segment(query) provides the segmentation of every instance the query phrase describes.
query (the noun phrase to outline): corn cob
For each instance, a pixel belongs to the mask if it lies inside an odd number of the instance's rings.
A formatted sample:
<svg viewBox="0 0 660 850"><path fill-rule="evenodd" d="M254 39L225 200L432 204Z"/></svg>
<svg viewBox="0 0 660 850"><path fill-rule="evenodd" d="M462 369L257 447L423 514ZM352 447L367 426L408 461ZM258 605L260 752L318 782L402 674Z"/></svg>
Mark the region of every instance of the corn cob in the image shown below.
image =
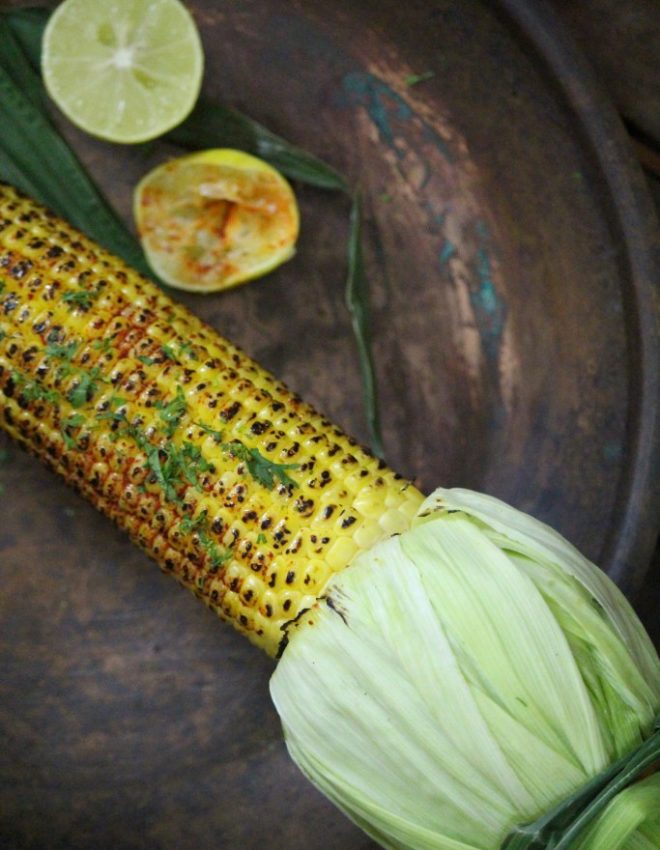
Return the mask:
<svg viewBox="0 0 660 850"><path fill-rule="evenodd" d="M319 597L330 576L384 537L405 530L422 500L421 493L302 401L238 349L165 295L158 287L49 212L4 184L0 184L0 418L3 428L106 513L167 571L269 654L275 655L283 638L283 628Z"/></svg>

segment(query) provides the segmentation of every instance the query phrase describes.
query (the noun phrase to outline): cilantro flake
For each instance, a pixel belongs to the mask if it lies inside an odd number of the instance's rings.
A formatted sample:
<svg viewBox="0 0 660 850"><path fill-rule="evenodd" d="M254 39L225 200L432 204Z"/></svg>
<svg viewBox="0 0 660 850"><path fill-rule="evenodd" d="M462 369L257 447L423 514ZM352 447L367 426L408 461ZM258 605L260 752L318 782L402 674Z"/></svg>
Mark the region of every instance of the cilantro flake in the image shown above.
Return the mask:
<svg viewBox="0 0 660 850"><path fill-rule="evenodd" d="M228 549L221 551L219 546L215 543L207 540L206 542L202 541L210 561L210 569L215 571L216 570L232 558L232 552Z"/></svg>
<svg viewBox="0 0 660 850"><path fill-rule="evenodd" d="M170 360L174 362L178 362L177 360L176 353L170 345L166 344L161 347L161 351L165 358Z"/></svg>
<svg viewBox="0 0 660 850"><path fill-rule="evenodd" d="M184 517L179 524L180 531L185 534L190 534L200 530L206 529L208 522L208 511L204 510L195 518L188 516Z"/></svg>
<svg viewBox="0 0 660 850"><path fill-rule="evenodd" d="M193 467L196 473L202 473L214 470L214 466L204 458L199 447L189 442L184 442L181 449L181 453L182 459Z"/></svg>
<svg viewBox="0 0 660 850"><path fill-rule="evenodd" d="M152 473L156 481L162 489L167 500L180 503L175 485L181 482L172 479L170 472L167 467L167 459L165 462L165 468L161 462L161 450L166 454L166 451L157 446L153 446L148 449L147 456L147 467Z"/></svg>
<svg viewBox="0 0 660 850"><path fill-rule="evenodd" d="M61 427L61 433L67 449L72 450L78 448L77 442L69 433L71 429L79 429L86 421L85 417L81 414L74 414L63 421Z"/></svg>
<svg viewBox="0 0 660 850"><path fill-rule="evenodd" d="M180 344L180 352L186 355L189 359L193 360L197 360L195 352L190 342L185 341Z"/></svg>
<svg viewBox="0 0 660 850"><path fill-rule="evenodd" d="M59 394L54 390L45 388L37 381L30 381L18 371L13 371L11 377L18 387L23 397L27 402L42 401L46 401L54 404L58 404L60 400Z"/></svg>
<svg viewBox="0 0 660 850"><path fill-rule="evenodd" d="M67 398L74 408L78 408L90 401L96 391L99 378L99 371L97 367L89 371L79 370L77 384L68 391Z"/></svg>
<svg viewBox="0 0 660 850"><path fill-rule="evenodd" d="M224 436L223 432L212 428L200 422L194 422L195 425L201 429L206 433L210 435L217 444L221 444L223 442Z"/></svg>
<svg viewBox="0 0 660 850"><path fill-rule="evenodd" d="M181 387L177 385L176 397L168 403L161 401L156 401L156 407L159 411L160 418L164 423L167 436L172 436L180 424L180 421L187 411L187 405L184 393Z"/></svg>
<svg viewBox="0 0 660 850"><path fill-rule="evenodd" d="M106 353L110 351L113 341L113 337L104 337L93 342L92 347L102 353Z"/></svg>
<svg viewBox="0 0 660 850"><path fill-rule="evenodd" d="M53 342L51 342L46 346L45 353L48 357L52 357L70 363L75 355L79 345L76 341L65 344L60 344Z"/></svg>
<svg viewBox="0 0 660 850"><path fill-rule="evenodd" d="M108 420L122 422L126 422L126 411L120 411L117 409L127 404L127 400L123 398L113 395L107 403L106 409L96 414L96 420Z"/></svg>
<svg viewBox="0 0 660 850"><path fill-rule="evenodd" d="M197 534L200 545L207 555L209 559L209 569L213 571L217 570L218 568L232 557L230 550L226 549L223 551L214 540L213 541L208 532L208 511L204 510L195 518L187 516L182 519L179 524L179 530L185 534Z"/></svg>
<svg viewBox="0 0 660 850"><path fill-rule="evenodd" d="M81 289L79 290L72 290L65 292L62 296L62 302L72 305L73 309L78 309L84 312L89 310L98 296L100 292Z"/></svg>
<svg viewBox="0 0 660 850"><path fill-rule="evenodd" d="M235 440L229 443L222 444L222 449L232 456L246 463L249 474L259 483L267 489L273 489L276 479L283 485L297 486L296 482L287 475L287 470L299 469L299 464L281 464L271 461L260 453L258 449L246 447L242 442Z"/></svg>

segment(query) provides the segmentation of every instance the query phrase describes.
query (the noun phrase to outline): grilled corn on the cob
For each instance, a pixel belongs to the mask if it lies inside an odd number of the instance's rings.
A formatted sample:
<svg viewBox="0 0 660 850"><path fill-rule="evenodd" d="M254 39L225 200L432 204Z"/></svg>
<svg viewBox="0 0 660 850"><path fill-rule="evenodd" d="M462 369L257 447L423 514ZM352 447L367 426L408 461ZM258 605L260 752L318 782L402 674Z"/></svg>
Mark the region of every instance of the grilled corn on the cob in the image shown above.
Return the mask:
<svg viewBox="0 0 660 850"><path fill-rule="evenodd" d="M277 654L283 627L317 599L331 575L385 536L404 530L422 501L422 494L303 402L277 380L139 274L43 208L0 183L0 425L67 480L130 534L160 565L270 654Z"/></svg>

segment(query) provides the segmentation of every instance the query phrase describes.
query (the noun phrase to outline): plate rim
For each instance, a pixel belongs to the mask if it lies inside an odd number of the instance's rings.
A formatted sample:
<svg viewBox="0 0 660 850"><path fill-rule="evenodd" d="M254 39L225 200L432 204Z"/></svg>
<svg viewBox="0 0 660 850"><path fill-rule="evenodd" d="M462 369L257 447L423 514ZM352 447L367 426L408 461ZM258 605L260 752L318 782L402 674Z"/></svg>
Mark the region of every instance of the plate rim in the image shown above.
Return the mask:
<svg viewBox="0 0 660 850"><path fill-rule="evenodd" d="M546 65L568 110L574 115L582 146L601 176L606 202L605 212L613 232L620 236L622 267L628 272L620 277L620 289L626 310L624 317L628 349L627 366L629 392L626 431L631 461L624 466L617 488L614 511L619 518L616 529L611 529L603 541L601 566L627 595L638 593L652 566L653 555L660 533L660 327L660 301L652 292L660 270L660 231L658 219L644 175L617 110L571 32L547 0L537 0L533 5L524 0L497 0L500 9L534 50L534 58Z"/></svg>

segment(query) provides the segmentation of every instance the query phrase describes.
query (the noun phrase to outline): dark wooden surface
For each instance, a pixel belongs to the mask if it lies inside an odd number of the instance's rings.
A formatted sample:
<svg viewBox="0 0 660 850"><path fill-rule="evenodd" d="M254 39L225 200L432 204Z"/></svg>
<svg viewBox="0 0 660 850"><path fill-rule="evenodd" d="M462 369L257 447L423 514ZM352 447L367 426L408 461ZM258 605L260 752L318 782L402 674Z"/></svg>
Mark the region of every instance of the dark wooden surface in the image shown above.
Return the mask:
<svg viewBox="0 0 660 850"><path fill-rule="evenodd" d="M638 473L640 417L651 399L639 399L636 292L627 237L599 154L581 123L581 111L507 14L480 2L318 2L255 0L220 6L209 1L192 3L207 50L206 92L257 117L275 131L326 158L361 184L365 199L366 252L373 291L374 330L388 460L427 490L440 483L488 490L552 523L592 557L637 585L648 564L647 542L658 525ZM0 531L0 847L15 850L194 850L368 849L373 845L309 786L287 759L266 687L272 664L165 578L103 518L0 436L10 455L0 470L2 516ZM304 226L297 258L270 277L222 296L185 301L356 436L366 439L355 353L342 298L348 203L337 197L298 187ZM129 215L131 185L173 149L117 149L63 128L119 209ZM644 190L620 145L619 127L610 125L606 157L646 213ZM622 535L628 535L630 560L612 560ZM409 88L406 76L431 70L433 77Z"/></svg>

